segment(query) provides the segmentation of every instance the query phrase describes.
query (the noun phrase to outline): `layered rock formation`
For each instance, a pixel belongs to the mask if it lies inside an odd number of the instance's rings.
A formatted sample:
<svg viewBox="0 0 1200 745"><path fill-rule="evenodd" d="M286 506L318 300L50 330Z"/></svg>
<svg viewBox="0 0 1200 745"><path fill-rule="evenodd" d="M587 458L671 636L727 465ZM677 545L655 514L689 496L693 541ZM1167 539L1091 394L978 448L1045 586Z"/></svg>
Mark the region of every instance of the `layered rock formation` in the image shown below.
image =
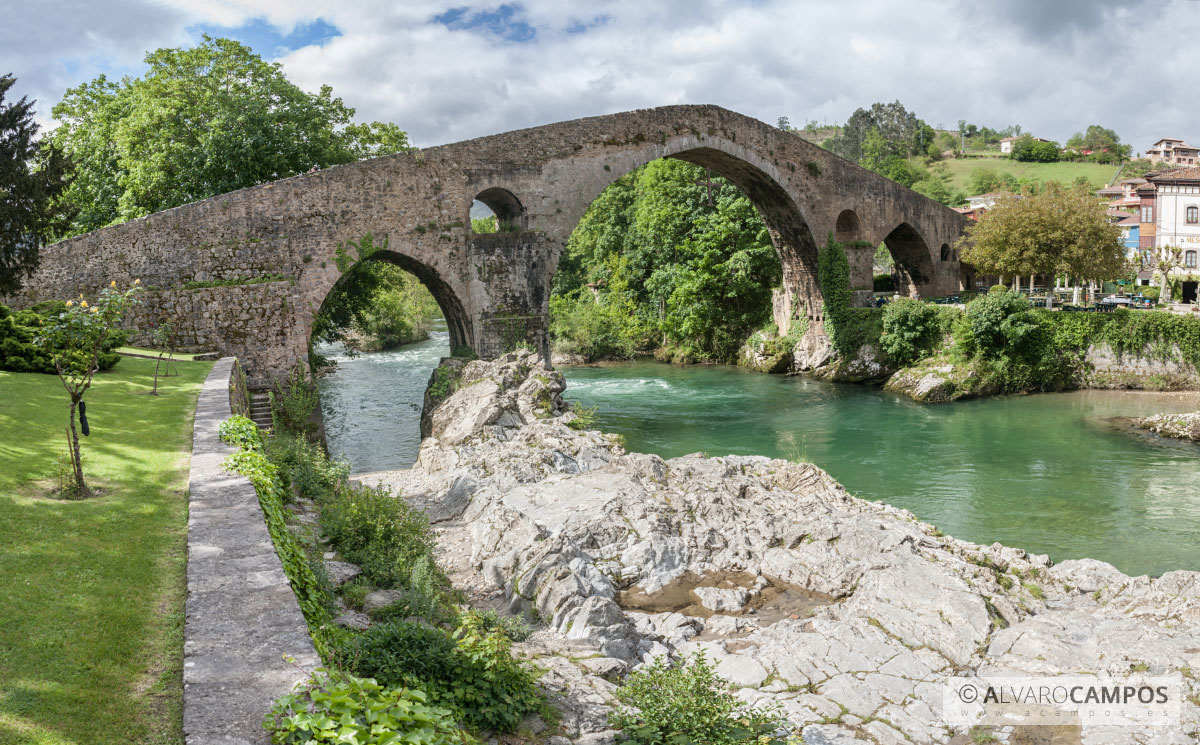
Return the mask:
<svg viewBox="0 0 1200 745"><path fill-rule="evenodd" d="M1175 571L1158 578L1130 578L1105 563L1085 559L1052 565L1048 558L999 545L979 546L948 537L903 510L855 498L816 466L757 457L661 457L625 452L616 437L571 428L575 416L560 400L565 381L531 354L513 353L492 362L459 363L433 375L443 396L435 397L418 463L410 470L365 475L364 482L390 484L428 511L441 533L442 557L454 578L475 600L530 614L548 627L523 648L551 671L544 680L565 712L562 736L581 743L611 742L605 721L614 680L657 655L705 652L746 702L778 705L807 743L967 743L965 728L950 728L942 718L942 682L955 675L1181 673L1189 694L1178 727L1109 728L1073 723L1061 743L1194 743L1200 724L1193 670L1200 670L1200 573ZM1001 741L1021 742L1022 732L1011 727L993 733Z"/></svg>

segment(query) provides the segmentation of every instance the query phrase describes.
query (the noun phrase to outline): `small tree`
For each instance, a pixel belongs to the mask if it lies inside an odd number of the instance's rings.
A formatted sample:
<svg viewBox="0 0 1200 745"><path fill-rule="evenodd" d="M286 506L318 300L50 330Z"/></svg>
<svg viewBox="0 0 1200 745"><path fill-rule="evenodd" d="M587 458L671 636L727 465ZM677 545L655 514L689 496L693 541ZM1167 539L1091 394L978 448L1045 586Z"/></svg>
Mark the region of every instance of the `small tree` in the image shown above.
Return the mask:
<svg viewBox="0 0 1200 745"><path fill-rule="evenodd" d="M1183 265L1183 248L1176 246L1163 245L1141 250L1138 255L1139 266L1144 270L1149 270L1159 273L1161 280L1159 297L1162 302L1167 302L1171 300L1169 277L1170 273Z"/></svg>
<svg viewBox="0 0 1200 745"><path fill-rule="evenodd" d="M115 281L101 292L96 302L90 305L81 295L79 301L68 301L65 308L58 316L49 318L40 330L37 343L48 351L56 371L70 398L67 438L74 478L71 496L81 499L91 495L84 479L76 420L78 414L82 432L86 437L89 433L83 398L99 368L98 359L106 341L117 329L128 308L137 302L140 281L135 280L134 285L125 291L117 289Z"/></svg>
<svg viewBox="0 0 1200 745"><path fill-rule="evenodd" d="M152 342L159 353L156 362L154 383L151 395L157 395L157 382L159 375L160 366L163 361L163 357L170 352L173 338L173 328L171 323L166 320L161 320L154 328L152 335ZM171 359L168 357L168 372Z"/></svg>

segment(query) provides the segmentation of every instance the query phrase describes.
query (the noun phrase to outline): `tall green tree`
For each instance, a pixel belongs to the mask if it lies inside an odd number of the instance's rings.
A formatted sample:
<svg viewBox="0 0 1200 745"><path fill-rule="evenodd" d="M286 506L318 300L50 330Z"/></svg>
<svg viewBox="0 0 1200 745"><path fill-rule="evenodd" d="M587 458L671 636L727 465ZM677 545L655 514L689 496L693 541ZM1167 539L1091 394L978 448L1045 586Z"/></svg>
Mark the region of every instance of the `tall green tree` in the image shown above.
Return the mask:
<svg viewBox="0 0 1200 745"><path fill-rule="evenodd" d="M39 128L33 117L33 103L24 97L14 103L5 103L6 95L16 81L12 75L0 76L0 295L14 293L38 265L38 249L65 227L70 218L70 206L61 202L60 196L70 183L71 165L59 149L36 138Z"/></svg>
<svg viewBox="0 0 1200 745"><path fill-rule="evenodd" d="M70 90L52 112L61 123L52 138L78 165L79 173L64 198L79 210L70 232L81 233L229 191L367 157L410 149L406 134L392 123L353 124L353 111L325 85L316 93L306 92L287 79L278 63L269 63L237 41L207 37L194 48L159 49L146 55L147 71L141 78L127 77L116 83L103 76Z"/></svg>
<svg viewBox="0 0 1200 745"><path fill-rule="evenodd" d="M924 155L935 138L935 131L913 113L908 111L898 100L889 104L875 103L868 109L859 108L849 118L840 133L822 145L844 158L861 164L865 154L877 162L888 156L904 158L914 155ZM868 146L868 141L877 136L882 144L874 143ZM868 153L867 147L873 147L874 151Z"/></svg>

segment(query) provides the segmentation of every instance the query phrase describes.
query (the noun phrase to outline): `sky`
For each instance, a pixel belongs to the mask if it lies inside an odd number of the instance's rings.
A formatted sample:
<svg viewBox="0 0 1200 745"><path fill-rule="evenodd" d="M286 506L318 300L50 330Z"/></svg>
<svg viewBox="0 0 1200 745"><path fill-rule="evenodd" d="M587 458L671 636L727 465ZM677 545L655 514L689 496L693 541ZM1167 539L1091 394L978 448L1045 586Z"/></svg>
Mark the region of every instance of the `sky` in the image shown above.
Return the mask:
<svg viewBox="0 0 1200 745"><path fill-rule="evenodd" d="M98 76L140 75L147 50L196 44L204 34L234 38L281 65L290 79L308 91L329 83L361 121L393 121L408 132L415 145L429 146L574 118L670 104L716 104L771 123L786 115L794 125L843 122L856 108L897 100L932 125L954 128L959 119L999 129L1015 123L1036 136L1062 141L1093 123L1111 127L1138 153L1167 135L1200 144L1200 101L1193 78L1200 65L1200 0L905 0L784 1L780 0L542 0L452 3L410 0L0 0L0 72L16 75L15 95L36 98L39 122L52 128L51 109L67 89Z"/></svg>

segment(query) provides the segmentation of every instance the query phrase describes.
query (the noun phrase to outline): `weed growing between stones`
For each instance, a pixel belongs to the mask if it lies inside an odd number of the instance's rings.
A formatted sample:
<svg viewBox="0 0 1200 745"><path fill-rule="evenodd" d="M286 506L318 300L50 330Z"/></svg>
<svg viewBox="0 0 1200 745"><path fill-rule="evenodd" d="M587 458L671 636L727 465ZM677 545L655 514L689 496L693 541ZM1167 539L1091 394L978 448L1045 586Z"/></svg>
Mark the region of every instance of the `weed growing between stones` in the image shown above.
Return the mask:
<svg viewBox="0 0 1200 745"><path fill-rule="evenodd" d="M663 743L686 745L787 745L783 734L787 723L780 710L769 708L753 708L740 701L730 692L728 684L716 674L711 664L702 652L686 660L671 661L662 656L632 674L614 694L624 706L610 716L610 724L623 731L619 745L656 745Z"/></svg>

